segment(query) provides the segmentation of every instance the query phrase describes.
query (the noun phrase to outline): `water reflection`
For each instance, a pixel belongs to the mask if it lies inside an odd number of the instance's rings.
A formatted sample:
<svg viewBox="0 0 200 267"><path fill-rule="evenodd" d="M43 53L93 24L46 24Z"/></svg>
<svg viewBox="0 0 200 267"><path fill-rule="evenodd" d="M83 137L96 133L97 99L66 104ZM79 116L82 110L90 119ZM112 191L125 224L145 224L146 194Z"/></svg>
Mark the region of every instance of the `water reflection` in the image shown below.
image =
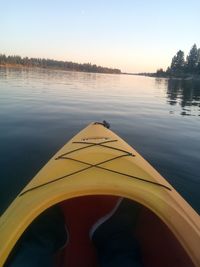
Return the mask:
<svg viewBox="0 0 200 267"><path fill-rule="evenodd" d="M200 82L162 79L147 77L127 75L114 75L83 73L42 69L22 69L0 68L0 144L1 154L0 167L1 171L0 184L0 214L36 173L62 145L91 121L101 121L105 119L111 123L113 129L133 146L160 171L194 208L200 212L199 191L199 163L200 137L199 133L200 125L200 102ZM197 117L189 117L185 119L184 115L191 115Z"/></svg>
<svg viewBox="0 0 200 267"><path fill-rule="evenodd" d="M186 116L200 116L200 80L186 80L170 79L168 80L167 89L167 101L169 104L173 106L178 104L182 107L181 115Z"/></svg>

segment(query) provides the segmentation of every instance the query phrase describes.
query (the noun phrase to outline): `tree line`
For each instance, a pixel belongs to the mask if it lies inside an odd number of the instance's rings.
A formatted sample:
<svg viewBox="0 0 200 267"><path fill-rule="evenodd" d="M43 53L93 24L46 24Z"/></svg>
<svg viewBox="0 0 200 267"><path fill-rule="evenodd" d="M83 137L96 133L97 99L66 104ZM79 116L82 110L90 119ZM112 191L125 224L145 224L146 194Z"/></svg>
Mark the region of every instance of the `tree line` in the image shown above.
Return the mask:
<svg viewBox="0 0 200 267"><path fill-rule="evenodd" d="M0 65L18 65L28 67L35 67L48 68L63 69L61 70L76 71L86 72L101 73L118 74L122 73L120 69L97 66L96 64L86 63L82 64L69 61L60 61L51 59L39 58L33 58L23 57L16 55L7 56L4 54L0 54Z"/></svg>
<svg viewBox="0 0 200 267"><path fill-rule="evenodd" d="M178 51L171 61L171 65L168 67L166 71L165 71L162 69L157 70L156 76L170 76L181 77L185 77L193 75L200 75L200 48L197 48L196 44L194 44L190 50L188 55L185 58L185 55L183 51L181 50Z"/></svg>

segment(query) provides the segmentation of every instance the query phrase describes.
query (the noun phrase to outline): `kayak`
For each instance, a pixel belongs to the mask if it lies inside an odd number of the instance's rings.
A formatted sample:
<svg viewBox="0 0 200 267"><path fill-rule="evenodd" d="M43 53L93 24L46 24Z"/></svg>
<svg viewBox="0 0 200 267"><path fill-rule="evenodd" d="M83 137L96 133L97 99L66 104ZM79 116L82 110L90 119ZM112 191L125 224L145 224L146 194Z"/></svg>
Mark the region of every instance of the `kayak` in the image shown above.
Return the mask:
<svg viewBox="0 0 200 267"><path fill-rule="evenodd" d="M137 234L141 247L143 262L146 267L155 266L178 266L185 267L200 266L200 223L199 216L194 210L164 178L134 149L108 128L108 123L95 122L90 124L76 135L59 150L19 194L0 218L0 266L4 265L17 242L29 226L42 212L55 205L60 205L65 216L68 220L68 228L72 238L61 254L63 267L80 266L87 267L96 265L96 256L89 235L85 235L97 219L109 212L120 198L126 198L140 204L142 209L137 228ZM58 259L56 266L61 266ZM84 216L81 214L84 209Z"/></svg>

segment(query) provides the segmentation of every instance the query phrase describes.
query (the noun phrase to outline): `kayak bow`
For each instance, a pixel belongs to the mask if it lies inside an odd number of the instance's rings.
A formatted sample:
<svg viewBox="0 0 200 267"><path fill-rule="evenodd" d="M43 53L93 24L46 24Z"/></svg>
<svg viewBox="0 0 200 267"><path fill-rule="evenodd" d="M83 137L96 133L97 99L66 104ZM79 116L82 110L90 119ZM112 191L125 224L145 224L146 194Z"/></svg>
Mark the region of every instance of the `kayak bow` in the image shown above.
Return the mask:
<svg viewBox="0 0 200 267"><path fill-rule="evenodd" d="M145 207L158 217L170 230L189 258L194 266L200 266L200 255L199 251L200 243L200 227L199 216L192 208L162 176L146 161L142 158L140 154L131 147L117 135L105 127L105 125L100 123L92 123L75 136L65 145L53 157L26 186L0 218L0 249L1 253L0 258L0 266L2 266L8 257L16 243L25 230L38 215L48 208L58 203L79 197L90 196L118 196L131 199Z"/></svg>

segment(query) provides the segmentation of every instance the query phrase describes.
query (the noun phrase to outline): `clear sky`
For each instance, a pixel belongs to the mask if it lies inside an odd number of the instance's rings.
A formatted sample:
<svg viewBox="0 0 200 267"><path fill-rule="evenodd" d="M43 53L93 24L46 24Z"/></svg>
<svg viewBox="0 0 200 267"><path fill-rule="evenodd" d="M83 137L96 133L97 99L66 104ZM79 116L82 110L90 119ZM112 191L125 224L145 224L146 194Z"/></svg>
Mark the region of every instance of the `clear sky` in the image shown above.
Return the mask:
<svg viewBox="0 0 200 267"><path fill-rule="evenodd" d="M200 44L200 0L170 0L166 1L162 0L0 0L0 53L11 54L17 54L22 56L51 58L77 62L81 63L88 62L104 66L120 68L122 71L133 72L152 72L161 67L165 68L170 64L172 56L180 49L187 53L195 42L199 48Z"/></svg>

